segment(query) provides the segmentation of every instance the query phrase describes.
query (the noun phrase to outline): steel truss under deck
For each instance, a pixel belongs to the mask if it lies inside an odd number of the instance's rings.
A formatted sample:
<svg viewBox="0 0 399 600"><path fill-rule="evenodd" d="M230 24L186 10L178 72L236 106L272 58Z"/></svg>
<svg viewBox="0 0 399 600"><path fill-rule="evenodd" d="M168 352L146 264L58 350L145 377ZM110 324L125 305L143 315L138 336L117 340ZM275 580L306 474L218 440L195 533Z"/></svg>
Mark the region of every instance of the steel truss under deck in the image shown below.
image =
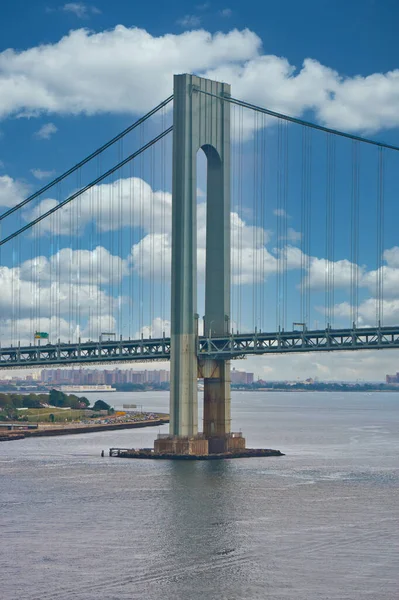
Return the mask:
<svg viewBox="0 0 399 600"><path fill-rule="evenodd" d="M242 358L248 355L275 354L305 352L321 352L399 348L399 326L391 327L313 330L265 333L236 334L224 337L199 337L197 343L198 358L224 360ZM124 340L109 342L62 343L39 346L23 346L0 348L0 368L4 369L56 365L91 364L125 362L165 361L170 359L170 338L162 338Z"/></svg>

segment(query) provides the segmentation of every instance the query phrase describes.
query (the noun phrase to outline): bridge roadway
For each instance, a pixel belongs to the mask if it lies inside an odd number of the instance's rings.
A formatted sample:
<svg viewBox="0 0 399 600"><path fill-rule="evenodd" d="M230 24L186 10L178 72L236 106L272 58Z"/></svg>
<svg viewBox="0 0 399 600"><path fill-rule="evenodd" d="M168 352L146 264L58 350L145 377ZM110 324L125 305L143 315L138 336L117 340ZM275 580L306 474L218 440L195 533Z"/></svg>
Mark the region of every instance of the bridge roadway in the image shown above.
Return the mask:
<svg viewBox="0 0 399 600"><path fill-rule="evenodd" d="M399 348L399 326L390 327L312 330L298 331L260 332L211 338L198 337L198 357L205 359L228 359L243 358L248 355L276 354L306 352L315 352ZM49 344L40 346L21 346L0 348L0 368L4 369L56 365L124 363L125 362L165 361L170 359L170 338L157 338L100 342L66 343Z"/></svg>

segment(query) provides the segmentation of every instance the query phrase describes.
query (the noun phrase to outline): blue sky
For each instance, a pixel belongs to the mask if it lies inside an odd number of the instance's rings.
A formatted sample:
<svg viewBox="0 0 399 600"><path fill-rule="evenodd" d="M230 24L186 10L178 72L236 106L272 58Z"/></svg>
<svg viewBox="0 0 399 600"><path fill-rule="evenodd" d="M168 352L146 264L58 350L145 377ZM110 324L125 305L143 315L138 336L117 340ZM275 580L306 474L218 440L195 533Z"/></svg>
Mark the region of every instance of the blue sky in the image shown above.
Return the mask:
<svg viewBox="0 0 399 600"><path fill-rule="evenodd" d="M399 145L399 76L395 25L399 9L394 1L279 2L177 3L130 3L115 1L111 3L15 2L3 13L0 28L0 192L1 212L60 173L127 126L172 91L172 73L185 70L232 82L234 96L292 115ZM96 313L97 300L81 317L77 299L69 298L60 316L58 292L50 287L56 266L50 267L52 255L64 249L64 259L68 262L67 250L92 253L98 244L106 252L101 259L90 254L78 260L88 260L87 293L94 293L92 265L105 261L109 275L94 291L104 299L103 317L122 334L134 335L152 325L154 335L167 327L168 308L160 298L159 278L150 283L141 277L132 244L145 269L146 250L156 247L167 228L162 231L155 215L150 226L131 231L125 226L123 235L84 221L84 236L66 233L58 239L42 232L2 251L2 264L14 270L3 274L3 285L12 285L12 294L3 303L3 344L8 337L28 339L36 326L56 330L61 336L88 335L90 318L92 332L105 324ZM375 309L372 298L378 258L376 252L377 152L362 148L360 187L360 235L358 263L363 284L359 294L361 324L373 324ZM312 236L312 270L307 274L313 286L310 326L324 326L322 279L326 269L323 213L325 200L325 141L314 135L313 224L319 222ZM276 186L271 181L268 210L268 256L275 260L275 246L285 246L277 237L277 227L293 230L288 261L297 262L302 237L298 187L300 179L300 164L292 153L299 145L299 135L290 127L290 181L286 216L276 215ZM384 245L387 274L386 323L399 321L399 301L393 293L399 283L399 251L396 240L396 158L389 158L386 168L386 227ZM335 377L339 370L348 379L369 375L371 363L377 377L386 371L385 360L369 355L361 359L353 357L301 357L289 359L292 373ZM335 261L351 260L347 213L350 196L350 146L338 140ZM275 328L275 301L270 298L263 324L250 312L256 295L258 306L265 295L275 296L276 275L269 274L267 293L257 284L233 291L233 318L239 328ZM254 136L267 135L269 147L274 154L267 167L273 175L276 168L277 128L272 126L265 133L248 130L245 154L249 164L243 185L248 192L241 202L239 218L244 235L253 236L253 226L259 226L252 211L250 166ZM346 325L350 317L347 263L335 264L337 325ZM43 308L38 311L38 299L24 312L24 321L15 326L10 324L17 311L9 306L18 290L18 308L27 290L43 299ZM298 318L299 269L290 267L286 285L296 291L296 299L289 302L286 326ZM36 283L25 274L25 288L16 267L35 256L44 256L41 275L35 270ZM287 367L275 356L266 364L253 361L260 375L282 376ZM147 168L146 182L159 191L165 182L163 202L169 203L170 179L164 182ZM132 285L124 270L134 268L138 296L133 304L123 303L119 296L128 297ZM117 155L139 146L139 135L106 159L110 166ZM79 183L74 178L56 191L58 202ZM145 174L139 167L116 174L125 180ZM124 329L119 321L132 319L139 312L141 318ZM2 234L8 233L20 218L5 225ZM159 120L142 135L159 131ZM83 174L83 179L98 170L98 164ZM77 203L73 217L79 221L80 210ZM120 271L120 281L110 275L115 269ZM76 285L84 285L84 278L77 274ZM396 352L389 357L395 371ZM237 324L239 303L244 314ZM38 198L37 205L55 194ZM76 297L85 291L76 287ZM161 154L154 159L161 165ZM117 175L106 183L118 181Z"/></svg>

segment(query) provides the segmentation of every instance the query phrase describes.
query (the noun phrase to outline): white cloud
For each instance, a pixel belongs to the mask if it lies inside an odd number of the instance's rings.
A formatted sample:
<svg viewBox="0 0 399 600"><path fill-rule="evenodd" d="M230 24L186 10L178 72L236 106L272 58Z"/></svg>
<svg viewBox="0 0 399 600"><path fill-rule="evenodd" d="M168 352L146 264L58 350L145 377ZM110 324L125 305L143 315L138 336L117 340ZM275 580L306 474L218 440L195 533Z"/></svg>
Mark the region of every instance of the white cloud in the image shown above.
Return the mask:
<svg viewBox="0 0 399 600"><path fill-rule="evenodd" d="M54 170L46 171L47 170L37 169L31 169L31 172L36 179L40 180L47 179L53 176L54 176L55 172Z"/></svg>
<svg viewBox="0 0 399 600"><path fill-rule="evenodd" d="M56 343L60 338L62 341L77 340L80 334L79 328L76 324L65 319L53 316L51 317L43 317L35 319L27 317L19 318L8 318L0 320L0 341L3 346L20 342L21 345L28 345L34 343L34 335L35 331L44 331L49 333L49 339L50 343ZM48 343L45 340L44 344Z"/></svg>
<svg viewBox="0 0 399 600"><path fill-rule="evenodd" d="M46 283L58 280L75 284L89 284L97 286L118 282L128 274L127 263L120 257L112 254L105 248L99 246L92 250L73 250L69 248L63 248L49 258L40 256L22 263L20 267L20 279L26 281L31 281L33 276L39 278L41 283Z"/></svg>
<svg viewBox="0 0 399 600"><path fill-rule="evenodd" d="M152 337L153 338L160 338L165 334L166 338L170 336L170 321L161 319L159 316L152 320L152 324L143 326L135 335L136 339L139 339L142 335L144 339Z"/></svg>
<svg viewBox="0 0 399 600"><path fill-rule="evenodd" d="M300 68L292 65L284 57L262 54L260 37L248 30L212 34L203 30L186 32L179 35L169 34L157 37L142 29L119 26L112 30L96 33L83 29L72 31L56 43L38 46L22 51L8 49L0 54L0 117L18 114L36 115L46 113L70 114L107 112L142 113L171 93L173 73L192 72L231 83L234 96L286 114L300 116L307 111L314 111L314 117L324 124L350 131L374 131L399 125L397 98L399 94L399 70L351 77L345 77L314 59L306 58Z"/></svg>
<svg viewBox="0 0 399 600"><path fill-rule="evenodd" d="M29 317L0 319L0 342L3 347L12 344L30 345L34 343L34 335L35 331L44 331L49 333L49 343L57 343L59 338L63 342L77 342L79 338L84 342L89 340L98 341L101 333L105 331L113 333L116 329L116 323L115 318L111 315L104 314L99 316L90 316L83 327L79 325L76 321L57 316L30 318ZM42 345L48 343L45 341Z"/></svg>
<svg viewBox="0 0 399 600"><path fill-rule="evenodd" d="M281 218L289 218L289 216L285 209L274 209L273 211L273 215L274 215Z"/></svg>
<svg viewBox="0 0 399 600"><path fill-rule="evenodd" d="M50 139L51 136L57 132L58 128L52 123L46 123L48 124L44 124L35 134L35 138L36 137L40 139Z"/></svg>
<svg viewBox="0 0 399 600"><path fill-rule="evenodd" d="M349 289L355 277L360 284L365 273L365 268L350 262L346 259L340 260L333 262L322 258L310 257L308 271L305 277L305 285L309 285L313 289L324 289L327 273L333 274L334 287L339 288L345 288Z"/></svg>
<svg viewBox="0 0 399 600"><path fill-rule="evenodd" d="M382 281L383 285L383 293L385 297L394 297L399 296L399 268L387 266L383 265L379 270L376 270L365 273L360 283L363 287L367 287L372 295L376 295L377 285L378 281Z"/></svg>
<svg viewBox="0 0 399 600"><path fill-rule="evenodd" d="M99 14L102 12L94 6L89 6L85 4L78 2L77 3L73 2L74 3L67 3L62 7L62 11L71 13L81 19L83 18L87 18L89 14Z"/></svg>
<svg viewBox="0 0 399 600"><path fill-rule="evenodd" d="M57 43L38 46L21 52L10 49L0 54L0 117L12 114L31 114L52 113L69 114L109 112L143 113L170 94L172 90L173 74L194 71L199 73L223 63L249 60L260 46L260 39L253 33L247 30L212 34L202 30L175 35L169 34L155 38L144 30L120 25L113 30L95 33L82 29L71 32Z"/></svg>
<svg viewBox="0 0 399 600"><path fill-rule="evenodd" d="M396 325L399 323L399 298L391 298L380 301L374 298L369 298L359 303L358 316L357 326L372 327L377 325L377 317L380 313L383 320L382 324L385 326ZM338 318L350 318L354 313L351 304L348 302L343 302L334 306L334 315Z"/></svg>
<svg viewBox="0 0 399 600"><path fill-rule="evenodd" d="M90 316L86 324L81 333L81 336L84 340L89 338L93 341L99 340L101 333L105 332L110 333L116 333L117 327L115 316L107 314L102 315L98 315Z"/></svg>
<svg viewBox="0 0 399 600"><path fill-rule="evenodd" d="M185 28L195 28L199 27L201 23L201 19L199 16L195 15L190 15L188 14L183 17L176 22L181 26Z"/></svg>
<svg viewBox="0 0 399 600"><path fill-rule="evenodd" d="M231 215L231 275L233 284L247 284L276 272L277 260L267 249L265 245L270 240L270 232L246 224L234 211ZM134 269L143 277L160 277L164 270L169 281L171 270L171 233L169 224L167 231L163 233L156 231L150 232L134 245L129 259ZM197 260L198 276L200 280L204 280L205 276L206 242L206 206L204 202L197 207Z"/></svg>
<svg viewBox="0 0 399 600"><path fill-rule="evenodd" d="M383 254L383 257L389 267L392 267L399 268L399 247L396 246L392 248L385 250Z"/></svg>
<svg viewBox="0 0 399 600"><path fill-rule="evenodd" d="M384 382L386 373L394 373L398 370L399 350L381 351L373 351L363 350L361 351L293 354L271 355L265 355L261 357L250 356L244 361L234 361L237 368L247 371L252 371L258 376L266 380L294 380L298 379L302 381L308 377L318 377L322 380L345 381L354 381L358 379L368 381L375 380Z"/></svg>
<svg viewBox="0 0 399 600"><path fill-rule="evenodd" d="M302 238L302 236L301 232L299 232L288 226L287 231L285 238L288 242L294 243L299 242Z"/></svg>
<svg viewBox="0 0 399 600"><path fill-rule="evenodd" d="M92 251L65 248L49 258L42 256L24 262L18 268L0 267L0 288L2 292L0 296L0 337L4 343L15 341L26 342L26 328L30 331L28 341L32 341L33 331L38 329L51 332L52 337L77 340L77 337L93 337L105 330L114 331L116 326L114 314L121 309L126 299L112 295L114 287L127 272L127 262L116 256L111 256L106 249L99 247ZM104 285L111 286L108 292L100 287Z"/></svg>
<svg viewBox="0 0 399 600"><path fill-rule="evenodd" d="M57 232L65 235L70 233L81 234L87 224L93 221L93 214L98 231L104 231L117 230L123 227L143 227L146 232L170 230L171 224L171 194L165 192L152 190L151 186L142 179L135 177L120 179L108 184L99 184L73 201L73 206L79 210L79 223L74 216L72 203L65 206L36 226L38 231L42 234ZM41 201L31 210L25 212L24 217L26 221L31 221L57 205L58 201L54 199L48 198Z"/></svg>
<svg viewBox="0 0 399 600"><path fill-rule="evenodd" d="M30 281L27 278L27 274L22 274L19 268L0 267L0 288L2 292L0 296L0 309L2 318L7 318L13 315L23 317L29 317L32 313L39 314L44 317L49 317L54 312L63 316L78 314L82 317L87 317L94 314L99 315L108 313L116 308L118 304L118 299L109 296L95 284L75 282L70 283L67 278L62 281L57 279L49 280L46 273L42 276L41 269L45 270L45 257L38 257L38 269L32 268Z"/></svg>
<svg viewBox="0 0 399 600"><path fill-rule="evenodd" d="M227 18L231 17L232 13L232 10L230 8L226 8L219 11L220 16L224 17L222 18Z"/></svg>
<svg viewBox="0 0 399 600"><path fill-rule="evenodd" d="M7 175L2 175L4 176L0 176L0 206L7 207L13 207L24 199L28 193L29 189L27 185L20 181L14 179Z"/></svg>

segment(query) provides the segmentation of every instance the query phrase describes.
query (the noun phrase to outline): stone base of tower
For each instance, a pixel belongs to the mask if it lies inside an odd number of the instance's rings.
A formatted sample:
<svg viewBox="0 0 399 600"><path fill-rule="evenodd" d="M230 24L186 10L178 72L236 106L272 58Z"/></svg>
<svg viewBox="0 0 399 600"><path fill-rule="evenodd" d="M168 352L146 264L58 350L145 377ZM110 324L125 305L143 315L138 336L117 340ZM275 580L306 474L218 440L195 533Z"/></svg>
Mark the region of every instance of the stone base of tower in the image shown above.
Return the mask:
<svg viewBox="0 0 399 600"><path fill-rule="evenodd" d="M201 434L192 437L182 436L173 436L160 434L154 443L154 454L181 455L196 455L200 456L209 454L209 449L208 440Z"/></svg>
<svg viewBox="0 0 399 600"><path fill-rule="evenodd" d="M160 434L154 443L154 454L204 456L214 454L226 454L235 453L241 450L245 450L245 438L243 438L241 433L232 433L222 436L214 436L206 437L203 433L192 437L164 435Z"/></svg>
<svg viewBox="0 0 399 600"><path fill-rule="evenodd" d="M243 438L241 433L230 433L222 436L214 436L208 437L208 444L209 454L218 454L234 452L245 449L245 438Z"/></svg>

